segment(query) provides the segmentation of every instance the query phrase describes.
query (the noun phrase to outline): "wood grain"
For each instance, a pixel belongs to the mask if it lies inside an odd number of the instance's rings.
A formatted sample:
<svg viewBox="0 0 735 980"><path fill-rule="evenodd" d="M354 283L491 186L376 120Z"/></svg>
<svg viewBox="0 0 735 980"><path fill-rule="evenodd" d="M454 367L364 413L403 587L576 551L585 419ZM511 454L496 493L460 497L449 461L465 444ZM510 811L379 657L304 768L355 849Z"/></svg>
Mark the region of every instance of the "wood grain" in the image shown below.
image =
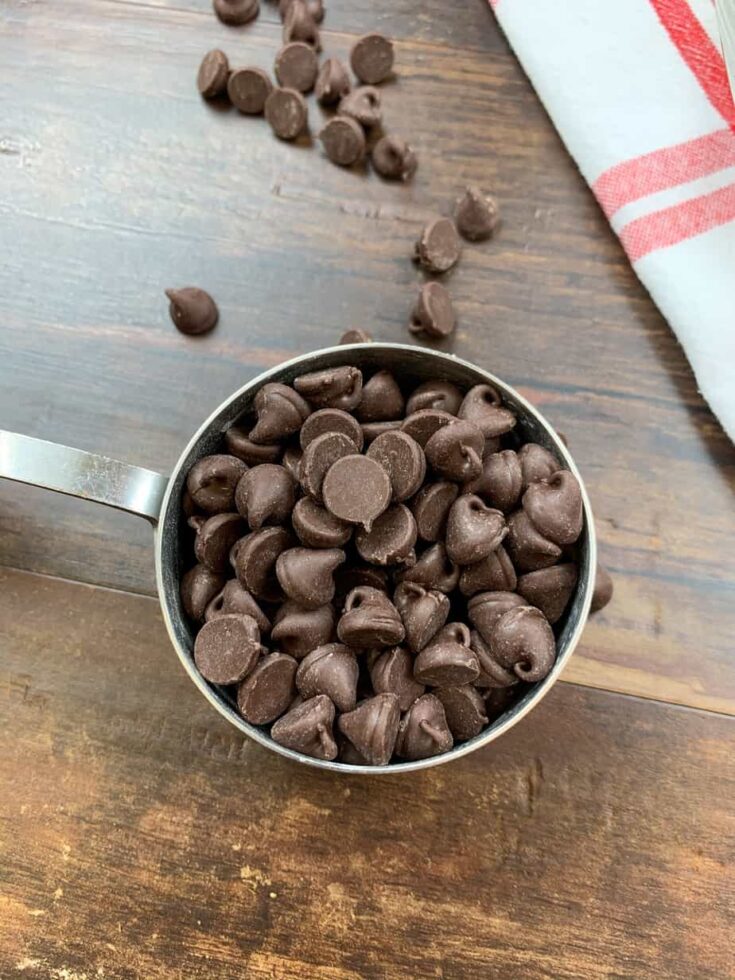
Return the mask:
<svg viewBox="0 0 735 980"><path fill-rule="evenodd" d="M317 150L274 142L263 122L212 109L199 100L192 82L203 50L221 42L236 59L269 67L280 39L271 9L249 30L230 32L208 14L208 4L14 1L3 6L3 110L0 134L0 209L6 246L0 276L0 408L3 425L168 471L200 420L246 378L292 354L332 343L347 326L367 326L380 339L406 340L405 321L419 277L407 257L422 221L435 210L445 210L466 180L492 186L503 204L504 226L495 243L467 250L450 284L461 318L453 349L519 386L569 438L594 502L603 554L617 578L617 600L587 632L573 677L599 686L730 712L735 711L732 641L735 631L735 453L700 397L684 355L643 290L485 9L480 30L476 3L449 18L434 4L418 32L399 26L413 8L408 2L377 7L384 30L413 38L398 43L399 82L385 88L387 127L411 139L422 161L415 182L404 188L330 166ZM134 518L5 484L0 487L0 560L6 564L145 593L154 591L150 529ZM223 321L211 336L195 343L176 335L168 321L162 288L190 282L209 288L220 303ZM334 4L324 37L327 51L345 54L352 38L336 29L366 27L349 6ZM475 28L493 49L470 41Z"/></svg>
<svg viewBox="0 0 735 980"><path fill-rule="evenodd" d="M531 716L493 746L450 765L404 778L343 778L294 765L244 740L202 700L175 660L152 600L5 570L0 573L0 613L5 630L0 676L0 775L7 790L0 801L4 879L0 909L0 976L29 978L134 977L363 978L436 977L457 978L722 978L731 973L730 929L734 907L732 862L735 727L730 719L559 684Z"/></svg>

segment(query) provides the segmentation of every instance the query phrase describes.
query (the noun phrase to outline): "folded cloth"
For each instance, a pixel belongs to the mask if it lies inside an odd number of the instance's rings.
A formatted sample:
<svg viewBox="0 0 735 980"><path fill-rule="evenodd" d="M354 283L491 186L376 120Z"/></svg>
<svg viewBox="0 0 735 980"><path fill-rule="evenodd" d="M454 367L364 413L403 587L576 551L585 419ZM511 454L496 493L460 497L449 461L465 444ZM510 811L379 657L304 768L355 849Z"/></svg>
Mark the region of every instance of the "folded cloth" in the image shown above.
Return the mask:
<svg viewBox="0 0 735 980"><path fill-rule="evenodd" d="M692 365L701 391L734 442L735 430L735 108L720 47L713 0L489 0L501 26L557 128L622 243L635 270L675 332Z"/></svg>

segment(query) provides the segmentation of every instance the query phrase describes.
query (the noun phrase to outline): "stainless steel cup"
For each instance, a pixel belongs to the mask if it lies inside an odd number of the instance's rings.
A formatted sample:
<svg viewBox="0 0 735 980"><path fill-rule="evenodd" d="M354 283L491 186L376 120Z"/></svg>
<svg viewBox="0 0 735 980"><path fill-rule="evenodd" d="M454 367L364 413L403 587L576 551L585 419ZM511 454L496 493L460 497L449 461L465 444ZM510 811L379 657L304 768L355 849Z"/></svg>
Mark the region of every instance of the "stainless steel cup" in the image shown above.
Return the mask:
<svg viewBox="0 0 735 980"><path fill-rule="evenodd" d="M170 477L91 453L0 430L0 477L80 497L140 515L155 527L155 565L160 604L169 636L189 677L212 706L240 731L260 744L298 762L338 772L378 774L418 770L454 760L487 744L511 728L541 700L558 678L577 645L588 616L596 566L596 539L589 500L578 470L564 444L541 414L512 388L475 365L443 353L399 344L374 343L333 347L297 357L256 377L227 399L200 427L183 451ZM354 766L314 759L276 744L265 731L244 721L228 692L203 680L193 662L193 632L182 608L179 593L179 578L190 556L183 554L181 538L181 499L189 469L201 457L221 450L221 436L239 417L251 410L256 392L267 382L291 383L299 374L345 364L355 364L365 372L389 368L407 389L431 378L443 378L465 389L482 382L494 385L518 417L517 431L524 441L538 442L558 457L561 468L571 469L581 484L584 509L584 529L579 542L579 580L573 599L558 626L556 665L545 679L529 687L519 701L478 736L437 757L382 767Z"/></svg>

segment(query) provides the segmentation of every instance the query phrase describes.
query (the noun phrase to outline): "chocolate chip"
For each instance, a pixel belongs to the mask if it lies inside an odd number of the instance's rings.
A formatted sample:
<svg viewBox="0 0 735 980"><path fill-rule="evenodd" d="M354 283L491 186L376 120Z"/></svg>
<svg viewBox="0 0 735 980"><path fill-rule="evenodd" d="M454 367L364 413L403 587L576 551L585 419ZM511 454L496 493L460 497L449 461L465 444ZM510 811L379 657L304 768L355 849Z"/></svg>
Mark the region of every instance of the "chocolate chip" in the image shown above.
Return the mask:
<svg viewBox="0 0 735 980"><path fill-rule="evenodd" d="M282 650L298 660L302 659L313 650L331 641L334 635L335 623L335 613L331 604L326 604L315 609L307 609L289 598L281 606L277 612L271 634L271 638Z"/></svg>
<svg viewBox="0 0 735 980"><path fill-rule="evenodd" d="M275 74L280 86L304 93L309 92L314 86L319 68L317 55L311 46L301 41L294 41L281 48L276 57L275 64Z"/></svg>
<svg viewBox="0 0 735 980"><path fill-rule="evenodd" d="M400 582L414 582L423 586L428 589L433 589L446 593L450 593L457 587L460 577L460 569L449 560L444 543L438 542L423 552L414 566L399 573L397 577Z"/></svg>
<svg viewBox="0 0 735 980"><path fill-rule="evenodd" d="M374 566L372 565L342 565L335 573L335 607L339 610L344 608L346 598L354 589L366 586L387 593L389 582L387 572Z"/></svg>
<svg viewBox="0 0 735 980"><path fill-rule="evenodd" d="M276 563L276 572L279 583L287 596L306 608L316 608L331 602L335 591L333 572L346 558L344 551L337 549L312 549L297 547L281 552Z"/></svg>
<svg viewBox="0 0 735 980"><path fill-rule="evenodd" d="M523 598L512 592L497 591L478 594L470 599L468 605L468 618L487 644L491 643L492 632L496 623L505 613L514 608L521 607L526 604Z"/></svg>
<svg viewBox="0 0 735 980"><path fill-rule="evenodd" d="M219 314L216 304L210 295L205 291L196 287L187 287L179 289L166 289L165 294L170 301L169 310L170 316L177 329L185 335L200 335L211 331L217 323Z"/></svg>
<svg viewBox="0 0 735 980"><path fill-rule="evenodd" d="M484 240L490 237L498 224L499 217L497 203L492 197L484 194L478 187L469 186L462 197L457 202L455 212L456 223L461 236L472 242Z"/></svg>
<svg viewBox="0 0 735 980"><path fill-rule="evenodd" d="M549 450L535 443L525 443L518 452L518 456L521 467L522 477L522 489L525 491L531 483L548 479L559 470L559 462Z"/></svg>
<svg viewBox="0 0 735 980"><path fill-rule="evenodd" d="M443 705L448 726L454 738L459 741L466 741L477 736L488 723L484 699L471 684L441 688L436 691L436 695Z"/></svg>
<svg viewBox="0 0 735 980"><path fill-rule="evenodd" d="M369 445L379 436L390 431L399 431L402 427L402 420L395 420L389 421L369 423L363 423L361 426L365 444Z"/></svg>
<svg viewBox="0 0 735 980"><path fill-rule="evenodd" d="M407 181L413 177L417 169L418 161L415 151L404 140L396 136L386 135L377 141L371 150L371 158L375 171L386 179Z"/></svg>
<svg viewBox="0 0 735 980"><path fill-rule="evenodd" d="M406 414L409 415L425 409L433 409L452 415L457 415L464 396L455 385L442 379L436 379L422 383L413 391L406 404Z"/></svg>
<svg viewBox="0 0 735 980"><path fill-rule="evenodd" d="M351 411L359 404L362 393L362 373L356 367L344 366L310 373L296 378L293 383L296 390L316 408L328 407Z"/></svg>
<svg viewBox="0 0 735 980"><path fill-rule="evenodd" d="M610 575L604 567L598 563L597 566L590 611L592 613L598 612L610 602L613 594L614 588L613 581Z"/></svg>
<svg viewBox="0 0 735 980"><path fill-rule="evenodd" d="M476 478L482 470L482 454L484 446L484 438L481 431L471 421L453 420L451 424L436 431L426 444L425 449L427 461L438 475L459 482L467 482Z"/></svg>
<svg viewBox="0 0 735 980"><path fill-rule="evenodd" d="M292 445L288 445L283 453L282 464L296 484L300 482L302 459L303 454L298 446Z"/></svg>
<svg viewBox="0 0 735 980"><path fill-rule="evenodd" d="M282 746L321 760L332 760L336 758L338 751L333 735L332 727L335 715L335 707L326 695L318 695L291 709L274 723L270 733L273 740Z"/></svg>
<svg viewBox="0 0 735 980"><path fill-rule="evenodd" d="M316 82L316 97L319 103L324 106L334 105L349 93L351 86L349 76L342 62L336 58L329 58L323 62L319 70Z"/></svg>
<svg viewBox="0 0 735 980"><path fill-rule="evenodd" d="M337 741L339 748L338 760L346 765L354 765L365 766L369 765L368 760L359 753L346 736L340 733L338 736Z"/></svg>
<svg viewBox="0 0 735 980"><path fill-rule="evenodd" d="M513 509L518 503L522 488L522 472L519 457L513 450L503 450L486 456L483 460L482 471L477 479L466 485L465 489L483 497L494 507L506 513Z"/></svg>
<svg viewBox="0 0 735 980"><path fill-rule="evenodd" d="M369 33L358 39L353 46L350 53L350 61L353 71L360 81L366 84L373 85L378 84L388 78L392 71L394 62L394 50L391 41L379 33Z"/></svg>
<svg viewBox="0 0 735 980"><path fill-rule="evenodd" d="M358 452L362 451L364 439L360 424L354 417L341 409L328 408L318 410L312 413L302 426L300 433L300 444L303 451L318 437L329 432L340 432L349 438L354 444L354 451Z"/></svg>
<svg viewBox="0 0 735 980"><path fill-rule="evenodd" d="M468 391L464 398L458 414L459 418L473 422L482 432L485 438L496 438L510 431L516 424L516 417L514 413L502 405L502 399L499 393L490 385L482 384L475 386Z"/></svg>
<svg viewBox="0 0 735 980"><path fill-rule="evenodd" d="M415 258L427 271L437 274L445 273L455 265L460 257L462 248L459 236L454 222L448 218L436 218L426 225L415 247Z"/></svg>
<svg viewBox="0 0 735 980"><path fill-rule="evenodd" d="M349 117L366 129L379 125L382 119L381 96L379 91L371 86L362 86L344 96L339 103L338 114Z"/></svg>
<svg viewBox="0 0 735 980"><path fill-rule="evenodd" d="M231 102L240 112L250 115L259 115L263 113L267 99L273 90L273 85L267 73L258 67L243 67L233 70L230 75L227 86L227 92Z"/></svg>
<svg viewBox="0 0 735 980"><path fill-rule="evenodd" d="M257 530L266 525L276 525L285 523L294 508L296 487L293 479L284 466L273 464L262 464L248 470L238 483L235 498L237 509L247 520L251 530Z"/></svg>
<svg viewBox="0 0 735 980"><path fill-rule="evenodd" d="M364 585L354 588L345 599L344 612L337 625L337 635L342 642L356 649L378 648L392 646L402 642L405 636L405 629L399 613L383 590Z"/></svg>
<svg viewBox="0 0 735 980"><path fill-rule="evenodd" d="M477 656L480 669L480 673L474 684L476 688L484 690L506 690L518 684L520 679L515 674L499 664L493 655L490 648L480 633L476 630L471 632L471 647Z"/></svg>
<svg viewBox="0 0 735 980"><path fill-rule="evenodd" d="M491 688L483 691L486 712L488 716L489 721L493 721L498 717L506 712L513 704L516 699L516 691L512 688Z"/></svg>
<svg viewBox="0 0 735 980"><path fill-rule="evenodd" d="M503 512L487 506L477 495L466 494L459 497L452 506L448 517L446 539L446 548L450 560L459 565L471 565L482 560L497 550L508 532Z"/></svg>
<svg viewBox="0 0 735 980"><path fill-rule="evenodd" d="M436 339L441 339L450 335L456 327L456 318L448 290L439 282L427 282L421 287L417 301L412 311L409 326L410 332Z"/></svg>
<svg viewBox="0 0 735 980"><path fill-rule="evenodd" d="M296 687L306 699L323 693L331 699L339 712L351 712L356 704L359 669L354 653L345 645L338 643L331 643L313 650L299 664L296 676Z"/></svg>
<svg viewBox="0 0 735 980"><path fill-rule="evenodd" d="M368 343L373 341L372 335L366 330L356 328L345 331L340 338L339 343L341 345L364 343Z"/></svg>
<svg viewBox="0 0 735 980"><path fill-rule="evenodd" d="M554 565L561 556L561 548L553 542L549 540L536 529L525 510L521 509L512 513L508 519L508 533L505 545L517 570L521 572L528 572Z"/></svg>
<svg viewBox="0 0 735 980"><path fill-rule="evenodd" d="M309 406L300 395L289 386L277 383L267 383L257 393L254 400L254 407L257 414L257 423L248 435L253 443L270 444L296 433L310 413Z"/></svg>
<svg viewBox="0 0 735 980"><path fill-rule="evenodd" d="M377 372L363 384L361 399L355 410L355 414L358 420L364 423L382 421L393 421L402 419L405 406L405 401L401 391L393 375L388 370L382 370Z"/></svg>
<svg viewBox="0 0 735 980"><path fill-rule="evenodd" d="M502 666L515 672L520 679L529 682L535 682L545 678L553 666L556 656L556 647L553 633L549 624L542 612L537 608L529 606L522 606L510 610L497 620L493 627L488 641L494 656Z"/></svg>
<svg viewBox="0 0 735 980"><path fill-rule="evenodd" d="M292 521L295 532L303 545L310 548L339 548L348 543L352 535L352 525L344 522L336 517L309 497L304 497L298 501L293 510Z"/></svg>
<svg viewBox="0 0 735 980"><path fill-rule="evenodd" d="M402 712L407 711L413 702L424 693L425 689L424 685L418 683L413 676L413 657L405 648L397 646L378 655L370 664L369 671L373 688L376 694L386 693L393 694L398 698L399 707Z"/></svg>
<svg viewBox="0 0 735 980"><path fill-rule="evenodd" d="M389 763L394 751L400 720L400 710L396 696L389 693L382 693L364 701L349 713L341 715L338 721L338 727L365 760L371 765L384 766Z"/></svg>
<svg viewBox="0 0 735 980"><path fill-rule="evenodd" d="M445 594L436 590L429 590L414 582L402 582L396 589L394 596L394 603L403 621L406 633L406 642L410 650L414 653L420 652L446 623L450 609L450 602Z"/></svg>
<svg viewBox="0 0 735 980"><path fill-rule="evenodd" d="M423 484L426 472L426 460L423 451L416 441L403 431L389 431L377 437L370 445L367 451L367 457L376 461L384 468L389 477L392 490L392 501L401 502L413 497Z"/></svg>
<svg viewBox="0 0 735 980"><path fill-rule="evenodd" d="M468 633L465 644L440 634L417 655L414 664L414 676L419 682L435 687L455 686L473 682L479 677L479 664L476 655L469 646L470 638Z"/></svg>
<svg viewBox="0 0 735 980"><path fill-rule="evenodd" d="M197 86L200 93L205 99L212 99L222 94L226 91L229 72L229 64L226 54L218 49L213 49L204 56L199 68L197 78Z"/></svg>
<svg viewBox="0 0 735 980"><path fill-rule="evenodd" d="M448 727L444 707L434 694L426 694L415 701L401 720L395 749L397 755L408 760L417 760L432 757L448 751L453 747L453 737Z"/></svg>
<svg viewBox="0 0 735 980"><path fill-rule="evenodd" d="M320 22L324 19L325 9L322 0L304 0L308 12L316 22ZM295 0L279 0L279 13L282 20L285 19L288 9Z"/></svg>
<svg viewBox="0 0 735 980"><path fill-rule="evenodd" d="M264 634L270 632L270 622L254 598L242 585L237 579L231 579L224 586L211 600L205 610L204 616L207 622L222 615L240 614L249 616L255 620L261 633Z"/></svg>
<svg viewBox="0 0 735 980"><path fill-rule="evenodd" d="M517 584L518 593L531 605L540 609L551 625L560 619L570 600L576 586L578 575L576 563L564 563L555 566L526 573L519 578Z"/></svg>
<svg viewBox="0 0 735 980"><path fill-rule="evenodd" d="M222 573L227 570L229 553L232 546L245 533L245 526L239 514L225 513L214 515L203 522L197 532L194 547L195 555L198 561L217 573Z"/></svg>
<svg viewBox="0 0 735 980"><path fill-rule="evenodd" d="M265 656L239 686L237 697L238 709L247 722L258 725L268 724L283 714L289 707L295 693L294 680L297 667L296 659L276 651Z"/></svg>
<svg viewBox="0 0 735 980"><path fill-rule="evenodd" d="M235 552L234 561L237 577L242 583L256 598L268 601L277 601L283 596L275 572L276 562L280 554L292 545L291 534L283 527L267 527L250 534L239 544Z"/></svg>
<svg viewBox="0 0 735 980"><path fill-rule="evenodd" d="M257 17L259 12L259 0L213 0L213 9L220 21L231 26L241 26L251 21Z"/></svg>
<svg viewBox="0 0 735 980"><path fill-rule="evenodd" d="M326 155L335 164L346 167L351 166L362 160L365 154L366 146L364 131L354 120L347 116L335 116L327 122L319 134Z"/></svg>
<svg viewBox="0 0 735 980"><path fill-rule="evenodd" d="M438 430L455 422L456 418L447 412L436 409L422 409L407 416L400 428L412 437L424 449L428 441Z"/></svg>
<svg viewBox="0 0 735 980"><path fill-rule="evenodd" d="M454 483L442 481L425 485L416 495L411 505L416 522L419 536L425 541L434 542L444 537L449 512L459 493L459 489Z"/></svg>
<svg viewBox="0 0 735 980"><path fill-rule="evenodd" d="M330 467L323 481L322 494L325 506L335 517L352 524L359 524L368 529L372 527L374 522L387 508L391 498L391 487L390 480L384 468L374 460L361 455L348 455L339 460Z"/></svg>
<svg viewBox="0 0 735 980"><path fill-rule="evenodd" d="M313 46L317 51L321 50L320 37L315 19L306 4L301 0L291 0L284 17L283 40L284 44L296 41L301 41Z"/></svg>
<svg viewBox="0 0 735 980"><path fill-rule="evenodd" d="M302 487L312 498L321 503L323 499L323 485L326 474L336 462L343 458L355 455L356 447L352 439L340 431L328 431L309 442L303 454L300 472Z"/></svg>
<svg viewBox="0 0 735 980"><path fill-rule="evenodd" d="M233 455L216 454L204 457L194 464L187 477L187 489L195 506L210 514L233 511L235 503L235 488L247 469L246 465Z"/></svg>
<svg viewBox="0 0 735 980"><path fill-rule="evenodd" d="M355 544L358 552L365 561L382 566L402 563L411 564L415 561L414 547L417 537L417 529L415 520L410 510L404 504L394 504L376 518L370 528L360 528L355 534Z"/></svg>
<svg viewBox="0 0 735 980"><path fill-rule="evenodd" d="M290 88L275 88L267 97L264 109L266 119L277 137L286 141L294 140L306 131L308 123L308 111L306 103L300 92Z"/></svg>
<svg viewBox="0 0 735 980"><path fill-rule="evenodd" d="M510 558L504 547L501 546L479 562L469 565L462 569L459 581L459 588L463 595L470 596L483 591L514 591L517 583L516 573Z"/></svg>
<svg viewBox="0 0 735 980"><path fill-rule="evenodd" d="M237 426L233 426L225 432L225 440L228 451L249 465L255 465L263 463L275 463L281 458L282 448L279 444L262 444L254 443L250 438L249 432Z"/></svg>
<svg viewBox="0 0 735 980"><path fill-rule="evenodd" d="M546 538L558 545L568 545L574 543L580 536L583 524L583 506L580 486L575 476L569 471L559 470L546 480L535 482L528 487L522 499L523 509L536 529Z"/></svg>
<svg viewBox="0 0 735 980"><path fill-rule="evenodd" d="M261 652L260 636L256 622L249 616L231 614L211 620L204 625L197 634L194 645L194 658L197 668L204 678L214 684L226 685L238 683L255 667Z"/></svg>
<svg viewBox="0 0 735 980"><path fill-rule="evenodd" d="M180 597L185 611L190 618L196 621L203 620L207 606L224 586L225 580L222 575L201 564L197 564L183 575L180 585Z"/></svg>

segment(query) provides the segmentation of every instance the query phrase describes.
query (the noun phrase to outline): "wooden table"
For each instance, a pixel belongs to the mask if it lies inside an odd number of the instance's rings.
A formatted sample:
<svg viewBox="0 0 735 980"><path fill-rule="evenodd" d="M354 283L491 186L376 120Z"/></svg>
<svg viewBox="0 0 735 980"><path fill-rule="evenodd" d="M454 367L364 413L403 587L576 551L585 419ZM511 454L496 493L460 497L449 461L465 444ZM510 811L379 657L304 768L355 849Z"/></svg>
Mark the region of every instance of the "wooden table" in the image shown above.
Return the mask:
<svg viewBox="0 0 735 980"><path fill-rule="evenodd" d="M205 105L195 92L194 75L204 50L221 45L235 62L271 66L281 30L272 4L245 30L218 24L204 0L7 0L0 7L0 206L4 247L0 276L0 425L167 471L198 422L239 384L292 354L332 344L346 327L366 326L381 340L407 340L406 319L419 276L407 257L420 224L472 180L493 189L503 205L503 231L487 246L469 248L450 282L462 322L450 348L518 385L565 432L593 496L602 553L616 580L616 600L589 627L562 683L514 732L468 759L407 778L339 778L295 766L242 740L194 691L168 645L155 599L150 528L134 518L19 486L0 485L0 611L2 616L0 976L84 980L93 978L674 977L700 980L733 975L731 942L735 676L735 534L732 447L702 400L681 349L639 283L481 0L331 0L323 36L327 52L343 56L355 34L378 28L396 37L399 77L383 93L388 128L410 140L421 158L416 181L404 188L330 166L316 147L280 145L263 123ZM223 311L219 328L205 340L186 340L169 323L162 288L191 283L209 288Z"/></svg>

